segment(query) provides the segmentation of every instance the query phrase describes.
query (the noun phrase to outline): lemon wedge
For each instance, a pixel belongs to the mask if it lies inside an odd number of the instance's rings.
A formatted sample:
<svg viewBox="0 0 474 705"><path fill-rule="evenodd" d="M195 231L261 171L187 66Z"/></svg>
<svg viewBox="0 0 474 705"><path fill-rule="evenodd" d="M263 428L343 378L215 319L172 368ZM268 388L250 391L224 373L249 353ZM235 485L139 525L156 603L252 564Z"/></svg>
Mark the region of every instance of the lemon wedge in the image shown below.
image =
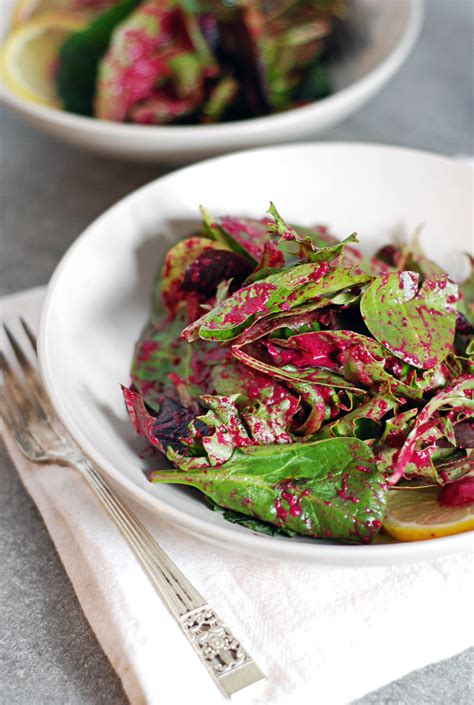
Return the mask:
<svg viewBox="0 0 474 705"><path fill-rule="evenodd" d="M61 107L56 91L54 76L60 47L70 34L85 27L85 19L69 13L52 12L40 15L16 27L7 37L2 50L1 61L1 71L4 84L17 96L36 103L53 107Z"/></svg>
<svg viewBox="0 0 474 705"><path fill-rule="evenodd" d="M88 3L84 0L81 4L74 0L18 0L12 12L11 26L15 27L28 21L33 17L42 14L54 12L73 12L77 15L78 13L90 16L98 13L93 3ZM100 2L96 2L99 7L101 7Z"/></svg>
<svg viewBox="0 0 474 705"><path fill-rule="evenodd" d="M412 541L425 540L459 533L474 530L474 503L454 507L441 505L438 500L440 492L437 488L424 488L426 489L392 490L388 496L387 509L383 527L391 536L401 541Z"/></svg>

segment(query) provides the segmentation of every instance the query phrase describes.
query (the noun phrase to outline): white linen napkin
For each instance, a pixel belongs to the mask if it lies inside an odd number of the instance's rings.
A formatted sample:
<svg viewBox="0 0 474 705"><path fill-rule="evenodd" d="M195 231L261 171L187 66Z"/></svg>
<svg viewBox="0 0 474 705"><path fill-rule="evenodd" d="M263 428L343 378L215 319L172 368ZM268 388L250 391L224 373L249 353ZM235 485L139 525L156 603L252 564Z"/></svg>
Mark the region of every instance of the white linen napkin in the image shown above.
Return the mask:
<svg viewBox="0 0 474 705"><path fill-rule="evenodd" d="M127 502L177 564L242 641L269 678L262 688L240 692L238 702L263 705L291 705L304 702L325 705L342 705L427 664L449 657L473 645L472 595L474 572L473 552L402 567L344 569L282 562L244 555L210 545L187 534L127 497ZM119 677L132 705L173 705L180 702L196 705L224 705L226 701L220 694L173 619L159 599L129 547L81 477L74 470L34 466L21 457L9 436L4 433L5 441L22 480L43 517L86 616ZM35 327L45 291L37 289L0 299L0 318L22 314Z"/></svg>

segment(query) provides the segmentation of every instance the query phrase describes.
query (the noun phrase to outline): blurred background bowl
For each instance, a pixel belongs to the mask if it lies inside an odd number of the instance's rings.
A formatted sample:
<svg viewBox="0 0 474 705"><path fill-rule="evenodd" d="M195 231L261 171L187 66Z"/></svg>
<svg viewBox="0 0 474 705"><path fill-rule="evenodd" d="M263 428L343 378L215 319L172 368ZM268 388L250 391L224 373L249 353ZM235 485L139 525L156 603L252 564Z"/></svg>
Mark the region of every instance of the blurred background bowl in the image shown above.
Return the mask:
<svg viewBox="0 0 474 705"><path fill-rule="evenodd" d="M175 164L184 163L227 152L245 148L291 141L312 136L339 123L360 108L385 85L401 66L414 46L421 28L423 13L422 0L355 0L357 25L361 28L364 41L357 42L331 69L334 94L305 106L268 116L213 125L179 126L155 126L115 123L77 115L32 103L13 94L5 85L0 75L0 99L31 124L53 136L80 147L96 152L131 160ZM15 0L2 0L0 19L0 38L7 33Z"/></svg>

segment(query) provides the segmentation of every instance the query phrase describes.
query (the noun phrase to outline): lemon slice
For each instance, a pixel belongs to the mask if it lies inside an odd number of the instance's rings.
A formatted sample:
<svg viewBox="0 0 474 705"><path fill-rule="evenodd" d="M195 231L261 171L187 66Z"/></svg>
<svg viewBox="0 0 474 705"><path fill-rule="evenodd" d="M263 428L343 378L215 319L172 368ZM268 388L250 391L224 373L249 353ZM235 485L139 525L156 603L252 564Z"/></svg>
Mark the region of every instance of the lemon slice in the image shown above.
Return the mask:
<svg viewBox="0 0 474 705"><path fill-rule="evenodd" d="M438 502L439 490L435 488L426 488L418 490L391 490L388 496L387 509L383 527L391 536L402 541L410 541L425 540L459 533L474 530L474 503L457 507L443 506Z"/></svg>
<svg viewBox="0 0 474 705"><path fill-rule="evenodd" d="M97 7L91 2L83 0L81 4L78 0L18 0L12 12L11 25L15 27L26 22L36 15L54 12L63 12L65 11L77 14L92 16L103 6L107 4L104 0L96 2Z"/></svg>
<svg viewBox="0 0 474 705"><path fill-rule="evenodd" d="M1 62L1 70L3 81L14 94L24 99L37 103L54 107L61 107L57 96L54 77L59 49L70 34L83 28L85 23L85 19L68 13L51 12L40 15L14 29L7 37L2 51Z"/></svg>

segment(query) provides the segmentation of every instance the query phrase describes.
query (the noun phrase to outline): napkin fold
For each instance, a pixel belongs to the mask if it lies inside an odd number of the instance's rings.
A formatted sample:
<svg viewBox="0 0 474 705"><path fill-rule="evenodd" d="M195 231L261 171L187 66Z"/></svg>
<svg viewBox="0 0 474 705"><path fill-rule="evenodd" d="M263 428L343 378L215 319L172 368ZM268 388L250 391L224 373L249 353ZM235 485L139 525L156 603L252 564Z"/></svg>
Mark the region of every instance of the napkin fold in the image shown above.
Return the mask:
<svg viewBox="0 0 474 705"><path fill-rule="evenodd" d="M402 566L371 568L333 568L252 557L214 546L186 533L125 495L124 498L174 561L214 607L266 673L268 679L261 687L240 692L238 701L247 705L288 705L299 704L343 705L416 669L458 653L473 644L472 588L474 584L474 552L464 553L437 560ZM196 705L223 705L228 701L221 695L151 585L130 548L77 472L53 466L37 467L23 459L3 427L4 441L25 486L41 513L86 616L118 676L132 705L173 705L181 702ZM0 299L0 319L21 315L36 328L45 290L36 289Z"/></svg>

